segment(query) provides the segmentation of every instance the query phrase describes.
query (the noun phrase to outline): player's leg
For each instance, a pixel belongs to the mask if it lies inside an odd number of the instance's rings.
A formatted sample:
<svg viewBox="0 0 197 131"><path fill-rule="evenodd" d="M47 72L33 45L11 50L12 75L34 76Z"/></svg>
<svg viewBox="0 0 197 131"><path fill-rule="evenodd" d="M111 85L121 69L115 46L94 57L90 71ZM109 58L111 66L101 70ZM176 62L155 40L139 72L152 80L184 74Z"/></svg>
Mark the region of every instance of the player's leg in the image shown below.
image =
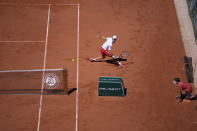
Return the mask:
<svg viewBox="0 0 197 131"><path fill-rule="evenodd" d="M98 61L106 58L105 57L103 54L102 56L95 58L91 59L94 61Z"/></svg>
<svg viewBox="0 0 197 131"><path fill-rule="evenodd" d="M117 61L117 65L118 64L120 68L126 68L126 66L119 61Z"/></svg>
<svg viewBox="0 0 197 131"><path fill-rule="evenodd" d="M100 50L101 56L96 58L91 58L90 61L93 62L98 61L104 59L105 59L106 53L106 52L102 47Z"/></svg>
<svg viewBox="0 0 197 131"><path fill-rule="evenodd" d="M179 99L177 101L177 103L182 102L185 97L185 94L181 94L183 93L179 94L180 95L175 98Z"/></svg>
<svg viewBox="0 0 197 131"><path fill-rule="evenodd" d="M119 57L114 56L112 52L109 52L110 56L111 57L115 60L113 61L117 63L117 66L118 64L120 68L126 68L126 65L122 64L121 62L121 58Z"/></svg>
<svg viewBox="0 0 197 131"><path fill-rule="evenodd" d="M186 92L186 95L185 97L188 101L190 99L192 91L188 92Z"/></svg>
<svg viewBox="0 0 197 131"><path fill-rule="evenodd" d="M183 101L183 99L178 99L177 103L179 103Z"/></svg>
<svg viewBox="0 0 197 131"><path fill-rule="evenodd" d="M197 94L196 94L192 96L191 95L190 100L197 100Z"/></svg>

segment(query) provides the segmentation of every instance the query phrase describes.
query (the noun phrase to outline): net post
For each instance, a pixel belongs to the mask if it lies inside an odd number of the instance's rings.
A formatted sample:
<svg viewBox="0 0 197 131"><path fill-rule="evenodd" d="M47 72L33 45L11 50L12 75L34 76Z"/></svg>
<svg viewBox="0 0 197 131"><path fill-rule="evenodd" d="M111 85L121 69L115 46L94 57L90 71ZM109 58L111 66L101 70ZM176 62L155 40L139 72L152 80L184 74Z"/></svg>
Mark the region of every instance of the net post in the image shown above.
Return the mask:
<svg viewBox="0 0 197 131"><path fill-rule="evenodd" d="M65 80L63 80L64 94L68 95L68 72L66 68L64 68L63 71L63 79Z"/></svg>

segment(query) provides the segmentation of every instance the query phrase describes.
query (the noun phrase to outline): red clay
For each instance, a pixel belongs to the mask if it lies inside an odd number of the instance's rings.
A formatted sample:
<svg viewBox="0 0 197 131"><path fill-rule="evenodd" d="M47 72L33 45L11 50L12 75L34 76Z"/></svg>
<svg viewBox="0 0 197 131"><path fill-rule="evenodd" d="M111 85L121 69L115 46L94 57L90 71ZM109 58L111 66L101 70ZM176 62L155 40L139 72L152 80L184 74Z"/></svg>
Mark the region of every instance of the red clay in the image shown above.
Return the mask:
<svg viewBox="0 0 197 131"><path fill-rule="evenodd" d="M146 131L183 131L187 130L194 131L197 129L197 120L196 101L188 102L176 103L176 99L177 91L172 84L172 80L176 75L186 82L183 57L185 54L174 6L171 0L160 1L150 0L143 1L131 0L90 0L83 0L78 2L80 3L80 42L79 75L79 108L78 131ZM61 6L52 6L51 20L49 32L47 59L47 68L58 68L67 67L69 72L69 88L76 88L76 61L72 62L72 58L76 59L77 12L77 6L71 6L65 7ZM37 125L40 96L7 96L0 96L1 101L0 104L0 126L2 130L36 130ZM43 96L43 101L40 127L40 131L68 130L69 131L75 130L76 114L75 110L76 102L76 92L68 96L57 96L53 95L47 96ZM44 43L20 44L18 47L17 44L1 43L0 46L1 56L0 70L13 69L43 68ZM5 34L0 36L0 40L3 40L19 38L25 40L45 39L46 21L48 7L44 7L38 6L25 17L20 19L26 21L32 14L34 18L38 17L39 21L33 22L32 30L30 34L21 34L22 31L27 32L27 27L22 24L11 28L8 24L13 22L8 21L0 24L0 35L5 30ZM130 51L131 55L125 63L128 67L123 69L111 64L103 62L93 63L89 62L88 59L100 55L99 48L102 45L103 41L96 39L96 35L110 36L114 34L118 35L118 39L113 48L113 53L118 54L124 50ZM127 89L127 97L97 97L97 82L99 76L118 76L123 78L124 84ZM19 21L20 12L25 12L25 10L14 7L14 10L18 10L12 19ZM61 3L77 3L77 1L55 1ZM0 13L0 18L6 18L6 14ZM10 31L16 32L16 37L10 35ZM0 6L0 10L4 10L8 6ZM11 13L7 17L11 17L13 12L5 11ZM41 12L36 16L34 12ZM39 27L37 30L33 27Z"/></svg>

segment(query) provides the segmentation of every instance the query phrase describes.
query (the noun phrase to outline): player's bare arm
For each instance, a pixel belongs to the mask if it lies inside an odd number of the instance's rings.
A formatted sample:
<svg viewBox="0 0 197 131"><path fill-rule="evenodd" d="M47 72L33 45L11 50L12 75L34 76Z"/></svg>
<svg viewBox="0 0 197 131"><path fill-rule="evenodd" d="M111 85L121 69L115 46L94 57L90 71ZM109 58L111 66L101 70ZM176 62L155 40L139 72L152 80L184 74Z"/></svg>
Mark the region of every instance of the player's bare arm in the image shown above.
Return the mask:
<svg viewBox="0 0 197 131"><path fill-rule="evenodd" d="M101 36L96 36L96 38L105 39L105 41L107 37Z"/></svg>

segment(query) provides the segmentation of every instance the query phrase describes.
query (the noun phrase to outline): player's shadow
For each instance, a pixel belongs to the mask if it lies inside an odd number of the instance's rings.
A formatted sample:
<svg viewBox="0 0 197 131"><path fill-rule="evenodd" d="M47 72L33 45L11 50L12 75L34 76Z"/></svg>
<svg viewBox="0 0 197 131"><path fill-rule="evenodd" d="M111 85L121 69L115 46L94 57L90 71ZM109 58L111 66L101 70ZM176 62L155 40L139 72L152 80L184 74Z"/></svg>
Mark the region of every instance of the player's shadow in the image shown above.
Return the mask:
<svg viewBox="0 0 197 131"><path fill-rule="evenodd" d="M124 62L127 61L127 59L123 59L123 58L117 58L117 59L99 60L94 62L105 62L110 64L113 64L118 66L118 63L117 63L119 61L119 62L123 62L124 61ZM133 64L134 62L130 62L129 64ZM127 63L128 64L128 63Z"/></svg>
<svg viewBox="0 0 197 131"><path fill-rule="evenodd" d="M119 62L123 61L127 61L127 59L118 58L116 59L112 59L106 60L106 63L117 65L119 64L116 62L120 61Z"/></svg>

